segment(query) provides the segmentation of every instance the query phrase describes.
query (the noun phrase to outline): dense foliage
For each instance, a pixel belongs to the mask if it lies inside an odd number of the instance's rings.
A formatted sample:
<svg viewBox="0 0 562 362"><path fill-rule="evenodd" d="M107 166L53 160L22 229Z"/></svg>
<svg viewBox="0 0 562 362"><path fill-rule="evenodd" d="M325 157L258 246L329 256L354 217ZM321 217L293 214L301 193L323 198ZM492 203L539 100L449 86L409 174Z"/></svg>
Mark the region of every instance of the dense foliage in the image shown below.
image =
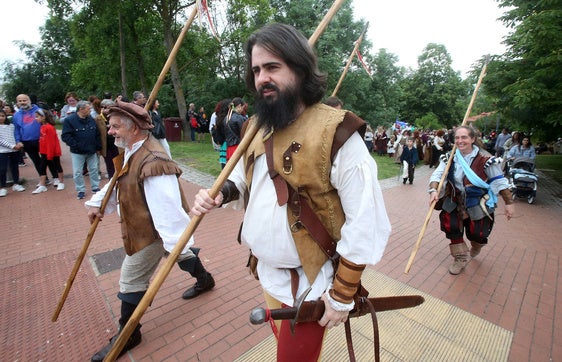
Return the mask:
<svg viewBox="0 0 562 362"><path fill-rule="evenodd" d="M9 63L1 65L3 72L2 98L13 101L18 93L33 94L54 107L62 107L66 91L75 91L82 99L94 94L100 96L105 92L130 96L137 89L149 94L195 5L193 0L43 0L50 6L50 17L41 28L42 41L38 47L22 44L30 61L22 64ZM194 103L205 108L209 116L218 100L240 96L251 104L252 96L245 88L245 64L243 45L249 34L265 24L274 21L292 24L309 38L332 4L333 0L207 0L220 42L213 35L205 15L193 22L158 93L163 115L185 118L186 104ZM488 67L488 74L471 113L494 112L492 118L478 121L479 127L492 128L506 126L532 132L546 140L560 136L560 131L552 132L562 121L562 73L562 0L497 0L506 11L502 20L514 30L505 41L509 48L506 54L494 55ZM369 40L363 40L360 49L363 58L373 71L371 78L355 57L337 95L344 101L345 107L357 113L373 126L390 125L398 118L424 128L451 127L462 122L484 59L475 62L473 73L463 80L451 67L452 61L444 45L431 43L427 45L418 59L418 67L415 71L397 66L398 58L383 48L374 54ZM321 69L329 76L328 97L336 86L357 39L367 24L363 21L354 21L351 1L346 1L315 45Z"/></svg>
<svg viewBox="0 0 562 362"><path fill-rule="evenodd" d="M493 99L497 109L512 126L537 135L539 139L549 141L561 136L559 131L562 121L562 0L499 0L500 6L507 10L501 20L513 30L506 40L509 50L490 64L489 77L486 81L486 93Z"/></svg>

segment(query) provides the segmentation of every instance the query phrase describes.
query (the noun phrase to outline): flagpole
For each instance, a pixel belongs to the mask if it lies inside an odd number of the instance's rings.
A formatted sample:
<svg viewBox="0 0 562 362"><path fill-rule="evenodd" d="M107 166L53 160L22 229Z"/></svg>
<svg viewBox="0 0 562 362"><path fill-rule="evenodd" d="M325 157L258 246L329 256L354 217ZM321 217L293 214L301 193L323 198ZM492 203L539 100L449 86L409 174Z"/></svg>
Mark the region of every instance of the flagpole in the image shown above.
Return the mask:
<svg viewBox="0 0 562 362"><path fill-rule="evenodd" d="M368 27L369 23L370 22L367 22L359 38L358 39L355 43L354 49L349 57L346 65L335 88L332 93L332 96L336 96L337 92L338 92L351 64L352 61L362 41Z"/></svg>

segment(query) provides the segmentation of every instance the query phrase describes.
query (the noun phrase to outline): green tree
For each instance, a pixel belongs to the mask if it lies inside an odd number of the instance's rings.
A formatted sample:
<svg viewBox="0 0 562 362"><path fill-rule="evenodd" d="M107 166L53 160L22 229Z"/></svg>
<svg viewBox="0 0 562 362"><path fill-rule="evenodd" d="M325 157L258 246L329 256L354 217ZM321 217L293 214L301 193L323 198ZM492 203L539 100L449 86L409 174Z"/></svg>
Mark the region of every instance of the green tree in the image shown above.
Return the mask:
<svg viewBox="0 0 562 362"><path fill-rule="evenodd" d="M490 70L487 81L486 92L495 99L505 121L508 125L538 134L541 139L548 141L560 136L560 132L551 132L562 126L562 36L562 0L501 0L498 5L507 10L501 19L506 25L514 29L506 39L507 53L490 63Z"/></svg>
<svg viewBox="0 0 562 362"><path fill-rule="evenodd" d="M429 43L418 58L418 69L404 82L406 111L404 115L406 120L412 123L429 113L436 115L441 125L448 127L459 124L462 120L464 114L462 109L468 93L458 73L451 68L452 61L444 45Z"/></svg>
<svg viewBox="0 0 562 362"><path fill-rule="evenodd" d="M17 95L22 93L36 95L42 101L53 107L61 103L70 83L70 73L73 62L73 56L75 52L70 35L68 24L55 14L46 19L44 26L40 28L42 42L36 47L24 43L20 45L29 60L23 64L11 62L4 64L3 70L5 75L3 89L6 98L14 102Z"/></svg>
<svg viewBox="0 0 562 362"><path fill-rule="evenodd" d="M398 57L392 53L388 53L386 49L380 49L372 63L376 71L373 74L373 80L368 88L369 97L363 104L367 109L365 119L369 121L373 127L381 125L387 126L395 121L396 118L401 118L403 106L404 93L401 84L405 74L405 69L396 65Z"/></svg>

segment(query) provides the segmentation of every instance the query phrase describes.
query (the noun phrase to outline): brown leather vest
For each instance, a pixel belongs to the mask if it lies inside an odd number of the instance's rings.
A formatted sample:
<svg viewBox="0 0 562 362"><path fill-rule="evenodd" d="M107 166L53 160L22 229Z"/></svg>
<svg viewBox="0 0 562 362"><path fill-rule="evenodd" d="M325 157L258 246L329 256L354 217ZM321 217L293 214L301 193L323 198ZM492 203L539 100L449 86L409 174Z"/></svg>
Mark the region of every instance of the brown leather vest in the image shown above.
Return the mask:
<svg viewBox="0 0 562 362"><path fill-rule="evenodd" d="M350 112L340 110L321 104L317 104L306 109L297 120L285 128L273 133L273 167L299 194L305 198L332 238L337 242L341 237L341 228L345 221L345 217L337 191L330 183L330 174L333 158L340 147L356 130L364 134L366 123ZM303 269L311 285L321 268L328 258L304 227L293 231L293 237ZM264 138L261 129L252 141L244 156L246 168L246 182L250 191L253 172L254 160L265 153L265 141L269 135ZM288 207L287 218L291 226L296 220L295 216Z"/></svg>
<svg viewBox="0 0 562 362"><path fill-rule="evenodd" d="M154 242L162 240L155 228L145 197L143 184L145 177L158 176L163 174L180 176L182 172L175 162L171 160L158 141L151 134L140 148L129 158L127 164L123 166L124 152L113 159L117 171L117 192L120 211L122 236L125 250L128 256L133 254ZM189 208L178 181L178 186L182 200L182 206L187 213Z"/></svg>
<svg viewBox="0 0 562 362"><path fill-rule="evenodd" d="M472 161L470 165L470 167L482 180L486 182L488 178L488 177L484 171L484 167L486 163L490 157L485 155L480 152L479 152ZM470 186L472 185L466 176L464 176L463 183L466 186Z"/></svg>

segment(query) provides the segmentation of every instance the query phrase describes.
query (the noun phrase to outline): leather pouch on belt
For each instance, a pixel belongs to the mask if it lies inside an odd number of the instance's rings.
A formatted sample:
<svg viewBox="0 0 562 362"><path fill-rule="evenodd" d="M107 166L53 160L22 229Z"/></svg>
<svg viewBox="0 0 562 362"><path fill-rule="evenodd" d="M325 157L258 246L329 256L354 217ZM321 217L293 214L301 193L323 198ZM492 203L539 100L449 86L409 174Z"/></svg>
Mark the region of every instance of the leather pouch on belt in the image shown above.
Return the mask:
<svg viewBox="0 0 562 362"><path fill-rule="evenodd" d="M442 209L448 213L450 213L457 208L457 203L454 201L453 201L451 197L445 197L443 200Z"/></svg>

